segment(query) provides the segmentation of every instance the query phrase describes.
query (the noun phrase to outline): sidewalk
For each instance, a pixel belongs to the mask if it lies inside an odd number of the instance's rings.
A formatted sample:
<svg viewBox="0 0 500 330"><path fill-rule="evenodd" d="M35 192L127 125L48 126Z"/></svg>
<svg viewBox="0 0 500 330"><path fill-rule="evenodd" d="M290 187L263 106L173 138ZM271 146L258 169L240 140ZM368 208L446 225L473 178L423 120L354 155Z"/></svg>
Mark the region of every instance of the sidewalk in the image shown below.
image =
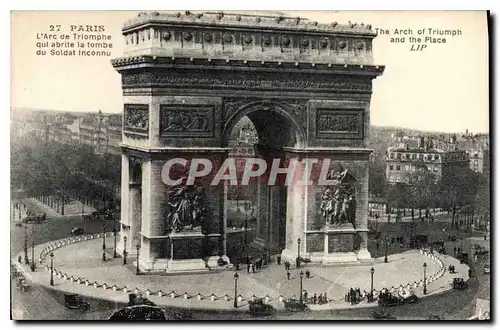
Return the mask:
<svg viewBox="0 0 500 330"><path fill-rule="evenodd" d="M170 275L135 275L133 263L135 259L128 259L128 266L123 267L121 258L113 259L111 254L107 255L108 261L102 262L102 238L86 240L59 247L54 250L55 285L53 289L116 302L126 303L130 292L141 293L160 306L188 307L198 309L225 310L234 310L234 279L232 270L207 274ZM450 289L450 281L459 274L444 274L440 277L433 275L454 263L461 276L465 269L455 259L446 256L442 257L444 264L415 250L393 256L388 264L377 260L373 266L331 267L311 266L300 270L310 269L312 275L310 279L303 279L303 288L308 291L309 296L326 292L331 302L323 305L310 305L311 310L348 309L352 308L373 307L376 303L363 303L352 306L344 301L344 295L350 287L358 287L363 291L370 291L370 267L375 267L374 288L376 292L385 287L394 291L401 285L411 287L417 295L422 296L422 264L426 262L429 282L427 286L429 295L440 293ZM286 279L284 268L276 265L271 265L254 274L247 274L245 270L239 271L238 287L239 307L245 306L252 297L261 297L278 309L283 309L282 299L299 296L300 279L295 269L289 271L292 275L290 280ZM51 263L47 256L41 268L40 264L33 274L26 265L20 265L35 284L49 286L50 272L43 268ZM53 242L36 247L36 255ZM112 245L112 238L108 237L108 244Z"/></svg>

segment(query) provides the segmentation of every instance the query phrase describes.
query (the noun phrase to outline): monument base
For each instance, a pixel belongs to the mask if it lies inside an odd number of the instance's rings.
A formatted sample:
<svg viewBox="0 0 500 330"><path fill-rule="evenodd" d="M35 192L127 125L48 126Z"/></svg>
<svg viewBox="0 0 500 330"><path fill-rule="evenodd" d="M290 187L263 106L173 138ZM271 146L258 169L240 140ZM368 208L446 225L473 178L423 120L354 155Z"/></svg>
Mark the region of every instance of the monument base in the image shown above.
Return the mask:
<svg viewBox="0 0 500 330"><path fill-rule="evenodd" d="M195 273L226 270L232 270L233 266L230 262L228 257L224 255L220 257L218 256L212 256L206 260L198 259L192 259L168 260L168 263L166 271L168 273ZM219 266L218 262L220 258L221 259L228 264L223 266Z"/></svg>

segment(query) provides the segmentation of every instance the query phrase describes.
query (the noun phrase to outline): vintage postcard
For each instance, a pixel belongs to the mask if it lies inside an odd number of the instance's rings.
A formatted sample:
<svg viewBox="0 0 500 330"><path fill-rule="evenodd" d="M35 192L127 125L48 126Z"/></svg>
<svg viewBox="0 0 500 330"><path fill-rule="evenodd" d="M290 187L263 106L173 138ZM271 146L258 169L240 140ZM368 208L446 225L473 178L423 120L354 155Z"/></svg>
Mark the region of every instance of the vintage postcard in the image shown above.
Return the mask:
<svg viewBox="0 0 500 330"><path fill-rule="evenodd" d="M10 146L11 318L18 320L490 320L490 250L489 13L484 11L329 11L193 11L12 11L11 16L11 85Z"/></svg>

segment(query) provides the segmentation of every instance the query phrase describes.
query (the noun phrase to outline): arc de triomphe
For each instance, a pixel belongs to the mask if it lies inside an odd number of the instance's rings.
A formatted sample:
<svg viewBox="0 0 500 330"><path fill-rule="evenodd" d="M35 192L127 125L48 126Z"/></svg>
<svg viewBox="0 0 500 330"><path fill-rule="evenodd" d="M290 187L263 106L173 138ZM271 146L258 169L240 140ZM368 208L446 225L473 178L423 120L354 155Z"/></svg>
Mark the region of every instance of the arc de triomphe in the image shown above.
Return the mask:
<svg viewBox="0 0 500 330"><path fill-rule="evenodd" d="M383 73L384 67L373 65L372 42L376 35L369 25L320 24L299 18L213 13L195 14L191 13L167 14L153 12L141 14L126 23L122 31L126 41L124 56L111 61L114 68L121 74L124 106L122 152L121 234L120 253L125 245L123 238L127 237L127 253L134 254L139 243L141 271L197 271L218 266L220 259L227 261L229 229L227 225L227 184L210 187L204 180L193 186L168 186L162 180L162 169L167 161L176 158L209 158L216 168L229 156L228 140L232 128L244 116L248 116L258 132L259 142L255 149L264 158L330 159L336 176L343 181L342 192L317 185L268 186L265 182L259 183L257 191L257 214L256 243L269 251L276 252L282 249L284 258L294 261L297 255L323 264L368 262L372 260L367 248L368 186L368 162L371 151L367 146L369 133L372 80ZM190 211L197 202L198 212L193 216L202 226L177 226L186 215L178 210L189 200ZM334 210L338 195L351 207L350 211L341 216Z"/></svg>

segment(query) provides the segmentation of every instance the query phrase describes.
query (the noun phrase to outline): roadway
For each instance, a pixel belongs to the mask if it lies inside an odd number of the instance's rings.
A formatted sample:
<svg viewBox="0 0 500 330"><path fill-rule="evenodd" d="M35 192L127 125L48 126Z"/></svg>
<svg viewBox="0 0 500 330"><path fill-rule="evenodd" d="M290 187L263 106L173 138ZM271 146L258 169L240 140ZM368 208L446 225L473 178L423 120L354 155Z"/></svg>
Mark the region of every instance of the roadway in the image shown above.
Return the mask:
<svg viewBox="0 0 500 330"><path fill-rule="evenodd" d="M470 281L469 288L463 291L457 290L451 290L445 293L428 298L416 304L407 305L385 308L388 313L399 319L425 319L431 315L436 315L444 319L466 319L472 315L473 307L477 298L489 299L490 283L490 276L483 274L483 262L479 262L476 266L475 276ZM63 305L63 297L43 288L33 286L29 292L22 293L11 284L12 319L37 320L104 320L117 308L113 303L90 300L91 308L87 313L66 309ZM82 227L86 233L99 233L102 229L102 221L84 221L81 216L69 216L49 219L44 224L34 225L33 232L30 224L28 230L28 245L34 239L36 244L67 237L73 227ZM371 312L380 311L380 308L363 308L346 310L324 311L309 313L297 313L270 317L270 319L336 319L340 320L355 319L370 319ZM24 229L15 226L16 221L11 221L11 257L17 254L24 249ZM222 320L249 319L249 315L245 313L236 314L230 313L225 314L210 312L193 312L192 319L218 319ZM106 228L113 228L113 222L107 220ZM31 258L30 248L27 255Z"/></svg>

